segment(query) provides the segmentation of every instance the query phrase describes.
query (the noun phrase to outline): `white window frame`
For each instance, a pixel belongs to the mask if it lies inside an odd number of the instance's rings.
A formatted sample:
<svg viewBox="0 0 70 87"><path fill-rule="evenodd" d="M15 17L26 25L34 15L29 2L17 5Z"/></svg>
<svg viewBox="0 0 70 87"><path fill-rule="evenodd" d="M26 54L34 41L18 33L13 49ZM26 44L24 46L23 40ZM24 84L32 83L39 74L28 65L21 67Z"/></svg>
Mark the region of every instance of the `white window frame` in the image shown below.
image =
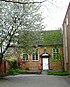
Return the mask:
<svg viewBox="0 0 70 87"><path fill-rule="evenodd" d="M24 56L26 54L28 57L29 60L29 55L27 53L23 53ZM26 57L25 60L24 59L23 57L24 62L25 61L29 61L27 59Z"/></svg>
<svg viewBox="0 0 70 87"><path fill-rule="evenodd" d="M33 52L32 54L32 61L38 61L39 61L39 54L37 53L38 56L38 60L37 60L35 56L34 60L33 59ZM35 52L35 54L36 54L36 53Z"/></svg>
<svg viewBox="0 0 70 87"><path fill-rule="evenodd" d="M58 49L58 53L60 53L60 48L52 48L52 58L54 58L54 54L57 54L57 52L54 52L53 54L53 49L56 49L54 50Z"/></svg>

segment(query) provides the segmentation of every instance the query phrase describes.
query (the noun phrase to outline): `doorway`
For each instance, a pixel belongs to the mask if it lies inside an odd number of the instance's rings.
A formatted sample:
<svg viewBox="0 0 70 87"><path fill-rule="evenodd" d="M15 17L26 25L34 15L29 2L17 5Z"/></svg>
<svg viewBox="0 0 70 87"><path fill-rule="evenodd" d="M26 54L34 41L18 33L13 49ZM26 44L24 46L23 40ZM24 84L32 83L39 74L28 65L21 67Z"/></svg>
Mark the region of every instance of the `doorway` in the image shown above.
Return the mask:
<svg viewBox="0 0 70 87"><path fill-rule="evenodd" d="M48 58L43 58L42 60L43 66L43 70L49 70L49 63Z"/></svg>

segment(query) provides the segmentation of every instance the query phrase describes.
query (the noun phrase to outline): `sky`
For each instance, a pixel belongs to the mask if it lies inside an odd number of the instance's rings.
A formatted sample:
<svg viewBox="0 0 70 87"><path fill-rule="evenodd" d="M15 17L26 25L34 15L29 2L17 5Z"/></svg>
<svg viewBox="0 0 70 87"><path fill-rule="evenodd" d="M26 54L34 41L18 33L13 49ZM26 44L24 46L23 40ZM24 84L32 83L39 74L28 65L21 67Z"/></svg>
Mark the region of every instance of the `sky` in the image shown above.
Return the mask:
<svg viewBox="0 0 70 87"><path fill-rule="evenodd" d="M47 1L42 4L41 11L42 11L42 15L44 17L44 23L46 26L45 30L55 30L55 29L62 28L62 25L70 0L46 0ZM43 1L43 0L40 0L40 1ZM39 0L38 0L39 1Z"/></svg>
<svg viewBox="0 0 70 87"><path fill-rule="evenodd" d="M47 1L43 0L34 0L37 1L46 1L44 2L43 2L41 7L42 15L42 17L45 19L43 21L45 26L46 26L44 30L54 30L60 28L62 28L62 24L66 13L67 8L69 4L70 0L45 0Z"/></svg>

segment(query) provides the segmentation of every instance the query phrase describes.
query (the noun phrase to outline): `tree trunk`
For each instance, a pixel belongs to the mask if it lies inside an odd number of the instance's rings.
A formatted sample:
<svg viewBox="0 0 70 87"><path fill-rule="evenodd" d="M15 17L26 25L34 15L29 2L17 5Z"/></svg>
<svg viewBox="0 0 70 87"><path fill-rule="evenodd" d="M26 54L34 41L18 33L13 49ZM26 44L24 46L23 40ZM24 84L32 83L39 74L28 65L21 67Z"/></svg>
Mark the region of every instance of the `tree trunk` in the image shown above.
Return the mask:
<svg viewBox="0 0 70 87"><path fill-rule="evenodd" d="M3 55L4 54L0 53L0 66L1 66Z"/></svg>

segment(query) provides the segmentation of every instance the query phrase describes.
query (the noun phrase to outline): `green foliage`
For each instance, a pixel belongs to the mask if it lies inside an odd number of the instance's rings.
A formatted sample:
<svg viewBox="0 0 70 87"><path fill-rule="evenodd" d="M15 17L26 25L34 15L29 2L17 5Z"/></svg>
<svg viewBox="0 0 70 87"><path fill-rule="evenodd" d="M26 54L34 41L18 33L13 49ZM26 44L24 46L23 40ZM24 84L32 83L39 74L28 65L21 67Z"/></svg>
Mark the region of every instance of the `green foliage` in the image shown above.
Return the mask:
<svg viewBox="0 0 70 87"><path fill-rule="evenodd" d="M60 53L58 53L58 55L57 53L53 59L52 57L52 61L55 61L62 60L62 57Z"/></svg>
<svg viewBox="0 0 70 87"><path fill-rule="evenodd" d="M11 69L8 71L8 75L12 75L25 74L41 74L41 73L40 69L39 71L31 71L27 70L15 69Z"/></svg>
<svg viewBox="0 0 70 87"><path fill-rule="evenodd" d="M0 2L0 37L2 40L2 41L0 40L0 45L2 49L3 47L2 54L5 54L8 49L10 45L16 45L22 47L23 45L23 48L27 50L27 48L29 49L33 42L31 41L34 41L34 36L32 35L35 35L28 32L33 31L41 31L44 27L42 22L43 18L42 19L41 12L38 10L40 9L40 5L38 4L29 4L31 3L27 4L26 4L11 3L10 1L10 3L4 2ZM31 1L32 0L27 0L27 2ZM26 2L26 0L23 1Z"/></svg>
<svg viewBox="0 0 70 87"><path fill-rule="evenodd" d="M19 74L16 70L12 69L11 68L8 72L9 75L15 75Z"/></svg>
<svg viewBox="0 0 70 87"><path fill-rule="evenodd" d="M15 58L12 58L8 59L8 60L10 67L10 69L16 69L17 67L17 59Z"/></svg>
<svg viewBox="0 0 70 87"><path fill-rule="evenodd" d="M47 73L48 75L52 75L63 76L69 75L69 72L68 71L60 72L62 71L55 72L52 71Z"/></svg>
<svg viewBox="0 0 70 87"><path fill-rule="evenodd" d="M17 69L11 69L8 71L8 75L16 75L24 73L22 72L27 72L27 70L23 70Z"/></svg>
<svg viewBox="0 0 70 87"><path fill-rule="evenodd" d="M58 45L62 44L61 34L61 30L53 30L55 31L50 31L44 32L44 45Z"/></svg>

